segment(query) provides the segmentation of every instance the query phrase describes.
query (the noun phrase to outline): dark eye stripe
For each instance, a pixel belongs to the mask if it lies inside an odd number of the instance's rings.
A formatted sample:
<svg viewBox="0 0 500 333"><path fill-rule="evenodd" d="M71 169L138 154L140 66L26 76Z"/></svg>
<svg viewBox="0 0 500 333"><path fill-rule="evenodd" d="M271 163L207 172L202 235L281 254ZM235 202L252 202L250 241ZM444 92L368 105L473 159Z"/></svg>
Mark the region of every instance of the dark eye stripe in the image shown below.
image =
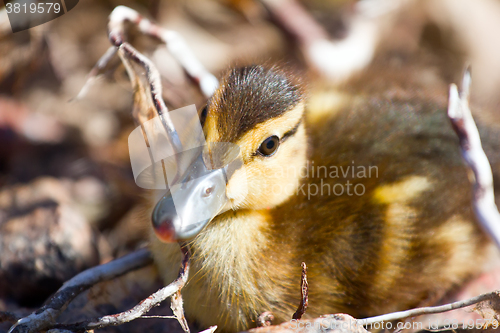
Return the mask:
<svg viewBox="0 0 500 333"><path fill-rule="evenodd" d="M298 130L298 129L302 122L303 118L301 118L295 126L289 131L284 134L280 141L281 143L283 142L290 137L294 135L295 135Z"/></svg>
<svg viewBox="0 0 500 333"><path fill-rule="evenodd" d="M301 118L295 126L289 131L285 133L281 139L280 138L279 144L281 144L290 137L296 134L297 131L302 122L303 118ZM258 151L254 152L251 156L252 158L259 155Z"/></svg>

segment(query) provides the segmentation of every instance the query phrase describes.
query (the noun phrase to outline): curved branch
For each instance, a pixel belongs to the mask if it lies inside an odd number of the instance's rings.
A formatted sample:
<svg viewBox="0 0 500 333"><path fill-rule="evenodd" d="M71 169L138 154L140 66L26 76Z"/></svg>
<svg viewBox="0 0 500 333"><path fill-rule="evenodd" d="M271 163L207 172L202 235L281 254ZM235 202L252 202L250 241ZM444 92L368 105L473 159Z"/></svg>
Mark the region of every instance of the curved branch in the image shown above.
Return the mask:
<svg viewBox="0 0 500 333"><path fill-rule="evenodd" d="M117 6L110 15L108 25L109 37L112 44L118 46L125 42L125 38L124 23L128 21L136 25L143 34L156 38L165 44L168 50L192 80L199 85L201 92L208 98L213 94L218 85L217 79L209 72L204 67L192 52L185 42L181 35L174 31L164 29L145 18L133 9L123 6Z"/></svg>
<svg viewBox="0 0 500 333"><path fill-rule="evenodd" d="M143 67L146 72L146 78L148 83L152 101L163 126L167 134L167 137L175 152L178 153L182 152L182 145L171 118L168 113L168 110L162 97L162 87L160 75L155 65L145 56L139 52L130 44L126 42L124 42L117 47L123 56L133 61ZM130 78L132 81L133 77Z"/></svg>
<svg viewBox="0 0 500 333"><path fill-rule="evenodd" d="M39 332L53 327L56 319L74 298L97 283L115 278L137 269L144 267L152 263L152 258L150 252L146 249L142 249L123 257L102 265L91 268L77 275L65 283L40 309L28 316L18 320L16 324L10 328L9 333L30 332Z"/></svg>
<svg viewBox="0 0 500 333"><path fill-rule="evenodd" d="M215 76L208 71L195 56L184 40L181 35L174 31L164 29L142 16L136 11L125 6L117 6L109 16L108 31L108 36L113 45L114 52L110 48L100 59L88 75L87 82L78 95L78 99L84 96L97 75L107 64L111 60L119 46L126 42L125 33L125 23L130 22L138 27L140 32L146 35L154 37L166 45L167 48L174 58L181 66L185 72L199 87L204 96L208 98L212 95L218 86L218 81Z"/></svg>
<svg viewBox="0 0 500 333"><path fill-rule="evenodd" d="M105 316L73 324L55 324L50 327L53 328L81 332L112 326L120 325L134 320L139 318L153 308L169 297L180 291L187 281L189 270L189 263L190 255L188 247L182 244L181 249L183 253L183 258L178 278L170 284L154 293L131 309L117 314Z"/></svg>
<svg viewBox="0 0 500 333"><path fill-rule="evenodd" d="M473 119L469 105L469 95L471 80L470 71L468 68L463 76L462 88L459 94L456 84L451 84L450 89L448 116L459 139L461 151L463 157L467 165L475 177L471 180L473 187L473 207L476 217L483 228L500 249L500 215L495 202L492 171L487 157L482 147L478 130Z"/></svg>
<svg viewBox="0 0 500 333"><path fill-rule="evenodd" d="M484 294L465 300L451 303L439 306L417 308L409 310L396 312L368 318L363 319L359 319L358 322L363 325L368 325L380 322L387 322L395 320L399 320L403 319L422 315L431 314L441 313L457 309L466 307L485 301L495 299L500 297L500 291L498 290L490 293Z"/></svg>

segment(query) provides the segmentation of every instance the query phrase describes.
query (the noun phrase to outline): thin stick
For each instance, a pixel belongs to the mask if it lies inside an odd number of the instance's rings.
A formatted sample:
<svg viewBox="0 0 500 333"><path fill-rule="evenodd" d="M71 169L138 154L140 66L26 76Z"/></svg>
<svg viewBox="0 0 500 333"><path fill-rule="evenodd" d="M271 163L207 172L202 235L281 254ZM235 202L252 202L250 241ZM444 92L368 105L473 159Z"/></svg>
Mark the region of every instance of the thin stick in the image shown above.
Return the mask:
<svg viewBox="0 0 500 333"><path fill-rule="evenodd" d="M190 333L190 330L187 321L185 317L183 306L183 300L180 288L171 298L171 309L173 312L174 316L177 320L181 326L185 333Z"/></svg>
<svg viewBox="0 0 500 333"><path fill-rule="evenodd" d="M76 98L82 98L87 93L89 88L94 81L98 73L106 66L116 53L116 48L126 42L125 33L126 22L130 22L138 27L140 32L144 34L155 38L164 43L171 54L181 66L190 79L197 84L204 96L208 98L212 95L218 86L218 81L214 75L207 71L188 46L182 37L175 31L164 29L145 18L133 9L123 6L117 6L109 16L108 31L108 35L114 50L109 49L99 60L89 74L86 83Z"/></svg>
<svg viewBox="0 0 500 333"><path fill-rule="evenodd" d="M498 290L490 293L484 294L465 300L451 303L439 306L427 307L418 308L409 310L396 312L387 314L358 320L358 324L367 325L383 321L386 322L395 320L399 320L411 317L414 317L427 314L433 314L445 312L457 309L466 307L485 301L494 299L500 297L500 290Z"/></svg>
<svg viewBox="0 0 500 333"><path fill-rule="evenodd" d="M369 333L356 319L346 314L331 314L329 315L325 315L314 319L290 320L292 321L282 323L278 325L254 328L244 332L239 333L322 333L326 332L337 333Z"/></svg>
<svg viewBox="0 0 500 333"><path fill-rule="evenodd" d="M203 331L199 332L200 333L214 333L217 328L217 326L210 326L209 328Z"/></svg>
<svg viewBox="0 0 500 333"><path fill-rule="evenodd" d="M183 253L183 258L179 274L177 279L165 287L159 290L142 301L131 309L117 314L105 316L81 322L70 324L54 324L49 328L56 329L62 329L80 332L102 328L110 326L117 326L134 320L139 318L146 313L169 297L181 290L187 281L189 270L189 263L190 255L188 247L182 244L181 249Z"/></svg>
<svg viewBox="0 0 500 333"><path fill-rule="evenodd" d="M174 316L170 316L156 315L144 315L140 317L142 318L140 319L178 319Z"/></svg>
<svg viewBox="0 0 500 333"><path fill-rule="evenodd" d="M32 314L19 320L9 331L9 333L20 332L39 332L51 328L60 314L75 297L99 282L110 280L134 270L144 267L152 263L152 258L150 252L146 249L142 249L105 264L91 268L77 275L68 281L46 302L44 306Z"/></svg>
<svg viewBox="0 0 500 333"><path fill-rule="evenodd" d="M180 154L183 150L180 138L169 115L168 110L162 97L162 86L160 73L152 62L126 41L125 31L127 22L135 24L140 32L153 37L165 43L169 51L180 64L191 79L197 83L205 97L210 97L218 86L218 81L212 74L208 72L191 51L180 35L173 31L163 29L142 16L134 10L124 6L117 6L110 15L108 25L108 36L112 46L99 60L89 74L86 83L76 98L82 98L88 91L90 86L96 79L97 75L118 52L132 81L137 76L126 62L125 58L136 63L145 69L151 97L155 109L167 134L167 138L175 153L175 160L180 166ZM176 174L172 182L175 183L180 175Z"/></svg>
<svg viewBox="0 0 500 333"><path fill-rule="evenodd" d="M302 261L301 268L302 266L301 285L301 302L297 310L293 315L292 319L300 320L305 313L307 309L308 305L308 291L307 272L307 268L306 264Z"/></svg>
<svg viewBox="0 0 500 333"><path fill-rule="evenodd" d="M495 202L492 171L487 157L482 147L479 133L472 116L469 106L469 96L471 80L470 69L467 69L464 75L460 94L455 84L450 85L450 92L448 114L454 130L459 138L462 155L469 169L473 172L474 178L472 181L473 187L473 209L481 225L494 241L500 249L500 215Z"/></svg>
<svg viewBox="0 0 500 333"><path fill-rule="evenodd" d="M147 81L149 85L152 100L157 113L167 134L167 137L175 152L178 153L182 152L182 145L173 123L168 113L168 109L166 106L161 94L162 90L162 87L160 75L155 65L145 56L136 50L133 46L126 42L123 42L119 47L119 51L123 52L124 56L138 64L145 69Z"/></svg>
<svg viewBox="0 0 500 333"><path fill-rule="evenodd" d="M107 65L116 54L118 49L114 46L111 46L105 53L98 61L91 70L88 74L84 85L78 94L73 100L78 100L83 99L87 95L90 88L95 82L97 79L98 75Z"/></svg>
<svg viewBox="0 0 500 333"><path fill-rule="evenodd" d="M110 40L113 45L118 46L125 42L125 38L124 23L128 21L136 25L141 32L152 37L156 38L166 44L169 51L179 64L180 64L191 79L198 84L202 92L207 98L211 96L217 87L218 83L217 79L209 72L205 68L192 52L183 39L177 32L164 29L145 18L133 9L123 6L117 6L110 15L108 27Z"/></svg>

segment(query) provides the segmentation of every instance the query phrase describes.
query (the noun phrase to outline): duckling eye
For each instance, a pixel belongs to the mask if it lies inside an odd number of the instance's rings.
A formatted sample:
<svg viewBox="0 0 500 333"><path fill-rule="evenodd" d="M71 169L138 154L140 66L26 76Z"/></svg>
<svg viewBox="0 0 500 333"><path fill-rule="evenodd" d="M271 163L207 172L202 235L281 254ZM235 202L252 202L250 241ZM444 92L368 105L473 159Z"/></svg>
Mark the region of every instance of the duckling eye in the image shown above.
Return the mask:
<svg viewBox="0 0 500 333"><path fill-rule="evenodd" d="M279 146L280 141L278 136L274 135L270 137L269 137L263 141L258 150L259 153L264 156L268 157L273 155L276 151Z"/></svg>

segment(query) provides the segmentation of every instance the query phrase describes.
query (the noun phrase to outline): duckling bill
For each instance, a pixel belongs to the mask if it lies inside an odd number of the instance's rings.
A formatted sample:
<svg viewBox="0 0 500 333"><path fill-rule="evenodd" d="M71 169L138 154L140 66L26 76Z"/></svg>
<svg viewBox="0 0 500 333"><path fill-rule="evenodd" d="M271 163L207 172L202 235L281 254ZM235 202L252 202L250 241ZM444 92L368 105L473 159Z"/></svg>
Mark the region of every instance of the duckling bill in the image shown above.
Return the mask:
<svg viewBox="0 0 500 333"><path fill-rule="evenodd" d="M257 317L265 311L271 311L278 322L289 320L300 302L301 261L308 265L309 299L308 317L341 312L360 318L432 303L473 275L485 259L490 243L474 222L466 170L461 160L455 135L449 125L443 106L431 100L397 97L390 99L380 96L362 97L353 104L317 118L308 107L300 84L280 69L255 65L231 70L222 79L220 87L207 103L201 118L207 144L230 143L238 146L241 165L231 168L210 169L200 157L184 177L194 181L164 197L154 208L150 247L166 284L175 279L181 255L176 240L187 240L192 251L191 276L183 291L186 316L203 326L217 325L223 332L234 332L254 327ZM332 167L342 170L357 167L358 172L332 173ZM173 205L176 194L185 199L184 205ZM203 219L192 217L203 210ZM362 166L373 171L358 173ZM308 189L319 189L314 195Z"/></svg>
<svg viewBox="0 0 500 333"><path fill-rule="evenodd" d="M153 226L159 239L165 242L172 242L186 240L195 236L205 227L208 222L220 212L227 202L227 198L225 194L226 180L225 169L209 170L200 155L200 157L189 167L180 184L174 185L164 197L160 199L153 211L152 220Z"/></svg>

